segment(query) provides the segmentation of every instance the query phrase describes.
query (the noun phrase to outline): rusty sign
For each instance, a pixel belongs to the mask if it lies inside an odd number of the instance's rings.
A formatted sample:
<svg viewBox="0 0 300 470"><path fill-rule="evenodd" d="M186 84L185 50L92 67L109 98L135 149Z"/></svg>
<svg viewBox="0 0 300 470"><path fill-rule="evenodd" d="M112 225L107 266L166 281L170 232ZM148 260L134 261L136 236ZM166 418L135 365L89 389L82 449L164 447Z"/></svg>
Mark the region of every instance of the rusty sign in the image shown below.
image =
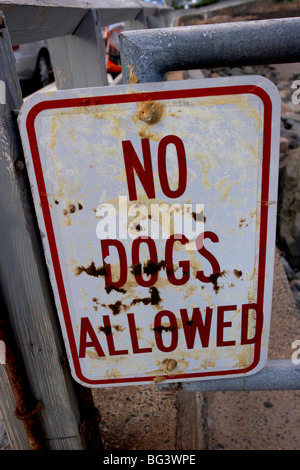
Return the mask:
<svg viewBox="0 0 300 470"><path fill-rule="evenodd" d="M63 334L74 378L86 386L92 387L155 383L165 380L174 382L239 376L254 373L263 367L267 359L271 306L275 236L280 110L279 96L274 84L261 77L243 77L127 85L38 94L28 99L21 111L19 124L33 196Z"/></svg>

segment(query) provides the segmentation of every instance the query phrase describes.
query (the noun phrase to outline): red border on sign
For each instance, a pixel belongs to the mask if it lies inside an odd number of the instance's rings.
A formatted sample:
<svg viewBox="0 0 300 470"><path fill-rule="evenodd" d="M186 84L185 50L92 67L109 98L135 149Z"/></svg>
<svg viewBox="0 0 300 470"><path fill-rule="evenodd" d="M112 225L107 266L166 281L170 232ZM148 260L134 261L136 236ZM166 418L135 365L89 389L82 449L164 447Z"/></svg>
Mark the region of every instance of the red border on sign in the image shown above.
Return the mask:
<svg viewBox="0 0 300 470"><path fill-rule="evenodd" d="M238 86L226 86L210 88L201 88L178 90L171 90L147 92L138 92L131 94L109 95L94 97L69 98L39 102L31 108L27 115L26 126L33 164L50 251L58 291L75 372L77 379L87 385L125 384L152 381L155 377L141 377L95 380L86 378L82 373L64 284L51 216L35 130L35 119L44 110L112 104L117 104L155 100L179 99L244 94L253 94L260 98L264 106L263 139L263 153L262 170L260 235L258 269L257 303L263 313L265 278L268 218L268 201L270 177L271 142L272 116L272 102L267 92L256 85L240 85ZM193 379L201 377L226 376L230 374L239 374L249 372L255 368L259 363L261 352L261 342L256 342L254 348L254 354L253 363L245 369L213 371L174 375L166 375L161 377L173 381L177 379ZM263 324L263 318L258 319L260 330Z"/></svg>

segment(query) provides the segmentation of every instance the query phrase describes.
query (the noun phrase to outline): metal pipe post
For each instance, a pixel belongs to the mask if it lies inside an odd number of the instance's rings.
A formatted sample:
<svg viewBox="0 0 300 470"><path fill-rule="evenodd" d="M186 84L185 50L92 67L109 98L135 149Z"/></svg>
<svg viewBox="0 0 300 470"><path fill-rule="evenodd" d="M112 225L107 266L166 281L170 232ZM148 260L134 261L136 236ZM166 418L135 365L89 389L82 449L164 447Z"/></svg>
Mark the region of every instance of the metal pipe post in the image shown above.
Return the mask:
<svg viewBox="0 0 300 470"><path fill-rule="evenodd" d="M131 31L124 32L120 36L120 49L124 83L128 83L130 70L132 67L138 79L142 83L162 81L167 71L239 66L296 62L300 61L300 18L287 18L281 19L264 20L195 26L191 26Z"/></svg>
<svg viewBox="0 0 300 470"><path fill-rule="evenodd" d="M162 383L158 384L158 388L162 390L170 390L178 389L191 392L224 391L248 391L271 390L300 390L300 365L293 364L291 360L270 360L263 369L255 374L243 377L234 377L217 380L208 380L180 383L166 384Z"/></svg>

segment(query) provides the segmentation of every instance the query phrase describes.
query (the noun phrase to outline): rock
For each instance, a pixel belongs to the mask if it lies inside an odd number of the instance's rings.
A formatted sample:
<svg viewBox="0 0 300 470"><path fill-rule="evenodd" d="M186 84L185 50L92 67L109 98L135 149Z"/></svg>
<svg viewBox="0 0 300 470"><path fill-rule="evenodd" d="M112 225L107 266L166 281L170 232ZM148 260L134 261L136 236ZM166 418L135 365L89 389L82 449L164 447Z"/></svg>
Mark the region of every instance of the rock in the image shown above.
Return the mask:
<svg viewBox="0 0 300 470"><path fill-rule="evenodd" d="M291 150L286 158L280 163L279 186L278 217L278 240L279 244L285 252L288 262L292 268L300 269L300 147Z"/></svg>
<svg viewBox="0 0 300 470"><path fill-rule="evenodd" d="M282 116L282 118L281 118L284 125L285 129L292 129L292 128L294 124L293 120Z"/></svg>
<svg viewBox="0 0 300 470"><path fill-rule="evenodd" d="M288 151L289 147L289 140L285 137L280 137L280 155L284 154Z"/></svg>
<svg viewBox="0 0 300 470"><path fill-rule="evenodd" d="M296 305L300 312L300 279L293 279L290 284L292 293L293 293L294 298Z"/></svg>
<svg viewBox="0 0 300 470"><path fill-rule="evenodd" d="M292 281L294 278L295 274L293 270L290 266L288 262L284 257L285 256L281 256L281 260L284 270L289 281Z"/></svg>
<svg viewBox="0 0 300 470"><path fill-rule="evenodd" d="M187 71L188 79L201 79L205 78L203 71L199 69L194 69L196 70L189 70Z"/></svg>
<svg viewBox="0 0 300 470"><path fill-rule="evenodd" d="M298 279L293 279L290 284L292 289L295 291L296 291L300 293L300 280Z"/></svg>
<svg viewBox="0 0 300 470"><path fill-rule="evenodd" d="M290 89L288 89L284 88L280 90L280 95L282 100L286 100L290 97L291 93Z"/></svg>
<svg viewBox="0 0 300 470"><path fill-rule="evenodd" d="M288 145L289 149L294 149L300 146L300 138L298 134L292 134L290 137L290 139Z"/></svg>

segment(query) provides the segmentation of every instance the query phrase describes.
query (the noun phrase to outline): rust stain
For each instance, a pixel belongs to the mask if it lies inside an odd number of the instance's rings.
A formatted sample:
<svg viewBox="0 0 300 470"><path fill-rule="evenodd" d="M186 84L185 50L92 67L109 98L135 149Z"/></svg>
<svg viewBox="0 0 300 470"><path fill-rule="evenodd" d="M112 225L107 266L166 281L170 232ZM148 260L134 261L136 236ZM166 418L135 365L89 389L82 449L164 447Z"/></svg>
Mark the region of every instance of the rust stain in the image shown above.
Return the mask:
<svg viewBox="0 0 300 470"><path fill-rule="evenodd" d="M97 269L94 262L91 262L91 263L88 267L80 266L75 267L74 271L74 275L77 276L78 276L83 272L84 272L88 275L95 277L103 276L107 276L107 271L105 267L98 267Z"/></svg>
<svg viewBox="0 0 300 470"><path fill-rule="evenodd" d="M113 325L113 327L117 332L121 332L125 330L125 327L123 327L120 325Z"/></svg>
<svg viewBox="0 0 300 470"><path fill-rule="evenodd" d="M155 327L154 326L153 331L160 336L162 335L162 332L171 332L175 330L177 328L174 326L170 326L172 325L166 326L160 325L162 326Z"/></svg>
<svg viewBox="0 0 300 470"><path fill-rule="evenodd" d="M192 212L192 216L195 221L206 222L206 218L204 214L204 211L203 211L200 213Z"/></svg>
<svg viewBox="0 0 300 470"><path fill-rule="evenodd" d="M112 334L111 327L112 326L104 326L106 327L101 326L98 328L99 332L104 332L107 337L108 335Z"/></svg>
<svg viewBox="0 0 300 470"><path fill-rule="evenodd" d="M239 279L242 275L243 274L241 270L234 269L233 272L237 279Z"/></svg>
<svg viewBox="0 0 300 470"><path fill-rule="evenodd" d="M128 65L128 67L130 70L129 80L129 84L135 84L139 82L139 81L135 73L134 72L134 66L132 67Z"/></svg>
<svg viewBox="0 0 300 470"><path fill-rule="evenodd" d="M166 378L162 376L158 376L154 378L153 381L155 384L161 382L165 381L166 379Z"/></svg>
<svg viewBox="0 0 300 470"><path fill-rule="evenodd" d="M139 137L142 139L146 138L154 141L157 142L161 139L162 135L161 132L157 133L155 133L151 132L151 131L148 124L144 124L139 130L138 133Z"/></svg>
<svg viewBox="0 0 300 470"><path fill-rule="evenodd" d="M135 275L140 275L142 272L142 265L139 263L135 263L137 264L132 264L131 269L131 273Z"/></svg>
<svg viewBox="0 0 300 470"><path fill-rule="evenodd" d="M139 299L134 299L131 304L132 305L134 305L138 303L142 303L145 305L151 304L152 305L156 305L160 303L161 301L161 297L160 297L158 289L155 287L150 287L149 289L150 297L143 298Z"/></svg>
<svg viewBox="0 0 300 470"><path fill-rule="evenodd" d="M155 263L149 259L148 261L145 265L144 263L143 270L141 263L133 264L131 266L131 273L135 275L141 275L142 271L147 275L156 274L159 270L164 269L165 269L166 264L164 260L159 261L161 262Z"/></svg>
<svg viewBox="0 0 300 470"><path fill-rule="evenodd" d="M165 359L161 362L164 364L164 371L168 372L172 372L176 367L177 365L177 361L174 359L167 359L169 358Z"/></svg>
<svg viewBox="0 0 300 470"><path fill-rule="evenodd" d="M105 289L108 295L112 290L113 290L117 292L125 294L127 291L125 289L116 287L112 285L108 287L105 287Z"/></svg>
<svg viewBox="0 0 300 470"><path fill-rule="evenodd" d="M101 359L97 353L95 349L94 349L91 351L87 350L86 352L87 356L91 359L97 359L97 360Z"/></svg>
<svg viewBox="0 0 300 470"><path fill-rule="evenodd" d="M161 118L163 116L164 108L163 104L159 102L150 101L144 102L142 102L138 104L136 116L138 119L143 121L150 125L153 124L157 123Z"/></svg>
<svg viewBox="0 0 300 470"><path fill-rule="evenodd" d="M127 311L130 307L138 304L141 303L145 305L158 305L161 301L161 297L160 297L158 289L154 287L150 287L149 290L150 295L149 297L141 298L137 298L133 300L132 301L129 305L121 304L123 303L119 300L114 303L110 304L101 304L102 307L106 308L110 308L113 314L113 315L117 315L123 311L123 312Z"/></svg>
<svg viewBox="0 0 300 470"><path fill-rule="evenodd" d="M165 269L166 263L164 260L162 260L158 263L154 263L153 261L149 260L145 266L144 264L144 269L143 269L145 274L149 275L157 273L159 270L164 269Z"/></svg>
<svg viewBox="0 0 300 470"><path fill-rule="evenodd" d="M216 293L219 291L220 287L219 285L218 287L218 281L219 277L220 277L226 274L226 271L224 270L221 272L216 272L210 275L209 278L213 285L213 288Z"/></svg>
<svg viewBox="0 0 300 470"><path fill-rule="evenodd" d="M239 222L239 228L241 228L242 227L244 222L246 222L246 219L245 218L241 218Z"/></svg>
<svg viewBox="0 0 300 470"><path fill-rule="evenodd" d="M112 311L113 315L117 315L122 311L123 307L122 303L121 301L117 301L113 304L107 304L109 305L104 304L100 304L104 307L109 307Z"/></svg>

